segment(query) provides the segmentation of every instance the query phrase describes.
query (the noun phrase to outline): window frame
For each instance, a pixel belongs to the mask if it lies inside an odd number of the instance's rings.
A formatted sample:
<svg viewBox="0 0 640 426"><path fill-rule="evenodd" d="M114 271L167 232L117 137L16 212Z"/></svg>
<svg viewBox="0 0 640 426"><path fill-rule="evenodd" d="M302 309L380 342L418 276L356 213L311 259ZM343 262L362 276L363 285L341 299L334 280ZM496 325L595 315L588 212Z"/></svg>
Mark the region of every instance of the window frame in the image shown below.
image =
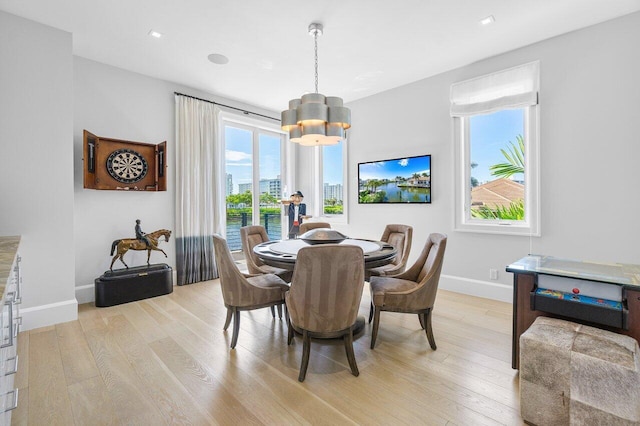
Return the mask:
<svg viewBox="0 0 640 426"><path fill-rule="evenodd" d="M523 137L525 142L525 221L519 221L480 219L471 217L471 182L469 124L470 119L473 115L461 117L453 117L453 124L455 189L454 204L454 231L511 235L540 236L540 209L539 156L539 104L524 107L524 133Z"/></svg>
<svg viewBox="0 0 640 426"><path fill-rule="evenodd" d="M349 197L348 184L348 143L347 139L343 139L341 143L342 153L342 178L343 214L339 215L333 214L324 214L324 179L323 175L324 163L323 146L314 147L314 190L315 188L314 205L318 207L314 211L314 216L319 220L333 224L348 224L348 201Z"/></svg>
<svg viewBox="0 0 640 426"><path fill-rule="evenodd" d="M218 205L220 216L222 221L221 225L226 224L226 186L226 144L225 127L229 126L247 130L252 132L252 192L253 200L258 202L252 202L252 225L260 224L260 218L259 193L259 172L259 137L260 133L274 134L279 135L282 143L281 150L281 179L282 191L293 186L292 172L290 164L291 151L288 134L282 130L278 122L269 122L251 118L238 114L221 110L218 115L218 159L217 163L219 168L218 177L218 190L221 195ZM284 240L287 236L286 227L282 226L281 234ZM222 229L226 230L226 226L221 226Z"/></svg>

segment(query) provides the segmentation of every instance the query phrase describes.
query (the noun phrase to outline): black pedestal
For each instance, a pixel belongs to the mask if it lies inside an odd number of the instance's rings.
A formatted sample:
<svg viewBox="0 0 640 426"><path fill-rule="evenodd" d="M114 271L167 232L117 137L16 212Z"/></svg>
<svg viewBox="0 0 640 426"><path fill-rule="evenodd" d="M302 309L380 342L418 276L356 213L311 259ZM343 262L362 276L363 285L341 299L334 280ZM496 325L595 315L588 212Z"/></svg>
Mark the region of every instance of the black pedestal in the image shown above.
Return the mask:
<svg viewBox="0 0 640 426"><path fill-rule="evenodd" d="M172 268L165 264L153 264L155 265L134 267L127 269L120 269L112 271L107 271L100 277L95 280L95 305L98 307L106 307L171 293L173 291Z"/></svg>

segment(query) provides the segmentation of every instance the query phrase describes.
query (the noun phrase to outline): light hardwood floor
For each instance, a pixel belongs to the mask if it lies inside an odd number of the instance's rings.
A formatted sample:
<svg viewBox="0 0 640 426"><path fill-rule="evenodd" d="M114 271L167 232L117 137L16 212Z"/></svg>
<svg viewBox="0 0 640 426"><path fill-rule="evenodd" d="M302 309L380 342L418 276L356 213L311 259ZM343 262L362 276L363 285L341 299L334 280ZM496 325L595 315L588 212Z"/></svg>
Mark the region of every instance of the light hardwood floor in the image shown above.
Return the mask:
<svg viewBox="0 0 640 426"><path fill-rule="evenodd" d="M231 331L222 332L226 312L217 279L212 281L174 288L173 294L108 308L96 308L91 304L79 306L79 320L19 334L19 369L15 385L20 388L18 408L13 412L13 425L87 425L110 424L150 425L175 424L331 424L521 425L517 372L510 368L511 304L439 290L432 323L438 349L432 352L416 315L383 312L376 348L370 351L370 324L354 342L360 377L351 376L342 342L314 342L305 383L297 382L302 345L298 337L290 347L286 343L286 321L272 318L268 308L243 313L237 349L229 350ZM359 314L367 316L370 298L366 285Z"/></svg>

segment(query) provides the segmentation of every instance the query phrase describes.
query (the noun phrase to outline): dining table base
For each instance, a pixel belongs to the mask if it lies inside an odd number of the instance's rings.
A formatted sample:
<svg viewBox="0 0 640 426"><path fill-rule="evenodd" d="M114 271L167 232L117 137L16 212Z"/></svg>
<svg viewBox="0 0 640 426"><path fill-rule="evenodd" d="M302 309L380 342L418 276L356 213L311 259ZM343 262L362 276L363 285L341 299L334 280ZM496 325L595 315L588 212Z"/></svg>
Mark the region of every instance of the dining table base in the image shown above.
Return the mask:
<svg viewBox="0 0 640 426"><path fill-rule="evenodd" d="M359 316L356 318L356 322L353 327L353 338L355 339L361 337L364 331L366 321L364 316ZM293 329L296 334L301 335L302 331L297 327L292 324ZM328 340L324 338L320 340Z"/></svg>

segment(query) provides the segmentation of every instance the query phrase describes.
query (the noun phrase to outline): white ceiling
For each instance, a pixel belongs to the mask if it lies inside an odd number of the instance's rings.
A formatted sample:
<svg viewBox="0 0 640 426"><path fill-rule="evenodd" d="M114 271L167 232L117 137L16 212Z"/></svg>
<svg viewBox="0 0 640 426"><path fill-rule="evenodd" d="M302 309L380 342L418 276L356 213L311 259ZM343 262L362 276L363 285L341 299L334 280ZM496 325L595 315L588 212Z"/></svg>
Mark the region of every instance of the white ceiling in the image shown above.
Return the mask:
<svg viewBox="0 0 640 426"><path fill-rule="evenodd" d="M322 22L325 32L319 39L319 92L326 95L339 96L348 102L415 81L532 43L640 10L640 0L270 0L99 0L0 0L1 10L72 33L75 55L187 86L275 111L286 109L288 100L314 90L314 55L313 38L306 33L310 22ZM206 59L211 52L225 55L230 59L227 65L215 65ZM495 16L495 23L482 27L478 21L490 15ZM151 29L165 34L160 40L147 35Z"/></svg>

